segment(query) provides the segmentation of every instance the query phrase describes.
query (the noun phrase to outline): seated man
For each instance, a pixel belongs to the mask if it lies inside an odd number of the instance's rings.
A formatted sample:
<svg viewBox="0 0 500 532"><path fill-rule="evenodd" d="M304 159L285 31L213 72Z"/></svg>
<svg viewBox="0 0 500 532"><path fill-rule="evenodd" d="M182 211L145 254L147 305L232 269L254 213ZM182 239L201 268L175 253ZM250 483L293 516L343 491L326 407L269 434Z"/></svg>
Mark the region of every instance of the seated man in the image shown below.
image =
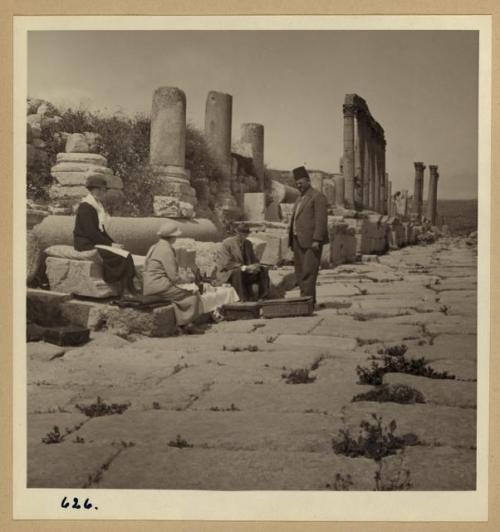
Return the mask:
<svg viewBox="0 0 500 532"><path fill-rule="evenodd" d="M219 275L219 280L224 283L229 282L234 288L242 301L248 301L265 298L268 292L270 283L267 268L259 263L254 251L252 243L246 238L250 232L249 227L245 224L239 224L236 230L236 235L227 238L223 241L221 254L222 266ZM254 292L253 287L258 289L257 295Z"/></svg>

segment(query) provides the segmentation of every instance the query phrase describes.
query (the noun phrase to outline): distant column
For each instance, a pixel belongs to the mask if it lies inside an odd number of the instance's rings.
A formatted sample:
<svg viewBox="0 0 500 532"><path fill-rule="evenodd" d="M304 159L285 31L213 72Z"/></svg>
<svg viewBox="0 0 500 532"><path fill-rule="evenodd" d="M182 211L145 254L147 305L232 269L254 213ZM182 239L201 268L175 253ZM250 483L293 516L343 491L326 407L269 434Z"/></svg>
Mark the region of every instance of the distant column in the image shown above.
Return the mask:
<svg viewBox="0 0 500 532"><path fill-rule="evenodd" d="M374 198L373 207L376 212L379 212L380 208L380 199L381 177L381 172L380 174L381 166L381 159L380 140L377 133L375 137L374 148L374 157L375 161L374 168L375 166L374 186Z"/></svg>
<svg viewBox="0 0 500 532"><path fill-rule="evenodd" d="M430 173L429 182L428 196L427 207L427 217L430 221L432 225L436 225L437 221L437 188L439 175L438 170L438 166L434 165L429 165L429 169Z"/></svg>
<svg viewBox="0 0 500 532"><path fill-rule="evenodd" d="M386 174L387 184L387 205L386 207L388 216L392 216L392 183L393 182L388 179L388 174Z"/></svg>
<svg viewBox="0 0 500 532"><path fill-rule="evenodd" d="M237 209L236 201L231 193L232 171L231 148L232 106L232 95L214 91L210 91L207 96L205 118L205 137L210 148L216 160L221 177L216 204L226 209Z"/></svg>
<svg viewBox="0 0 500 532"><path fill-rule="evenodd" d="M354 208L354 124L354 118L356 110L355 106L350 104L343 104L344 128L343 135L344 141L343 164L343 173L345 184L345 201L346 207L351 209Z"/></svg>
<svg viewBox="0 0 500 532"><path fill-rule="evenodd" d="M364 154L363 159L363 209L369 209L370 205L370 188L371 172L370 149L370 132L366 121L363 121L363 131L364 143L363 150Z"/></svg>
<svg viewBox="0 0 500 532"><path fill-rule="evenodd" d="M422 162L414 162L415 171L414 186L414 190L412 210L413 214L416 215L417 219L420 220L422 216L423 204L424 172L426 167Z"/></svg>
<svg viewBox="0 0 500 532"><path fill-rule="evenodd" d="M335 193L335 205L338 207L345 207L345 181L343 176L339 175L334 175Z"/></svg>
<svg viewBox="0 0 500 532"><path fill-rule="evenodd" d="M354 172L355 194L355 205L362 208L363 184L362 161L362 128L361 119L362 121L361 113L357 112L355 116L354 123Z"/></svg>
<svg viewBox="0 0 500 532"><path fill-rule="evenodd" d="M254 168L259 185L259 191L263 192L265 187L264 186L264 127L262 124L252 123L246 123L241 125L241 141L245 143L249 143L251 147Z"/></svg>
<svg viewBox="0 0 500 532"><path fill-rule="evenodd" d="M375 194L376 166L375 143L374 133L372 128L370 128L370 136L369 159L369 173L370 177L369 182L369 210L375 210Z"/></svg>

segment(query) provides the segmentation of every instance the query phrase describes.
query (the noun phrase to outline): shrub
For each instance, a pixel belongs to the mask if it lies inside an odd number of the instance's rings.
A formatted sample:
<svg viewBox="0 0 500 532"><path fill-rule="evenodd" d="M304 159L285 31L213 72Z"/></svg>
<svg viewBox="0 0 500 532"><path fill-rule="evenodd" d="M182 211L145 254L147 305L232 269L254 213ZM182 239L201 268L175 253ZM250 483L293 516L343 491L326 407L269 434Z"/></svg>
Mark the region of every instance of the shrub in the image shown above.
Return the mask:
<svg viewBox="0 0 500 532"><path fill-rule="evenodd" d="M419 391L409 386L401 384L382 384L382 386L364 393L359 394L353 397L352 402L362 401L393 402L403 404L426 403L423 394Z"/></svg>
<svg viewBox="0 0 500 532"><path fill-rule="evenodd" d="M414 434L410 433L400 436L395 434L397 426L395 420L391 421L388 426L383 426L382 421L382 417L375 414L371 414L373 421L361 420L359 436L355 440L351 435L349 429L344 426L339 432L338 437L332 439L332 447L335 453L351 457L358 457L362 456L368 458L378 461L389 455L396 454L397 450L402 449L407 445L414 445L418 443L418 439Z"/></svg>
<svg viewBox="0 0 500 532"><path fill-rule="evenodd" d="M306 368L307 369L296 369L292 370L288 373L283 373L281 378L286 379L286 384L302 384L311 383L315 381L317 377L309 375L310 370Z"/></svg>
<svg viewBox="0 0 500 532"><path fill-rule="evenodd" d="M89 417L99 417L107 415L112 415L116 414L121 415L130 405L130 403L126 403L122 404L113 403L109 405L102 401L98 395L96 402L88 405L75 405L78 410L84 414Z"/></svg>
<svg viewBox="0 0 500 532"><path fill-rule="evenodd" d="M54 426L52 431L48 432L45 437L42 438L42 442L46 444L55 444L60 443L62 442L64 438L61 434L59 429L58 426Z"/></svg>
<svg viewBox="0 0 500 532"><path fill-rule="evenodd" d="M192 448L193 446L194 445L190 444L183 438L178 434L175 440L172 440L168 442L168 446L172 447L183 448Z"/></svg>
<svg viewBox="0 0 500 532"><path fill-rule="evenodd" d="M37 162L28 168L28 197L35 199L47 199L48 188L52 181L49 170L56 162L57 153L64 151L65 141L62 132L71 133L96 132L102 137L96 151L106 157L113 173L122 179L126 193L126 200L114 214L133 216L147 216L153 213L153 197L158 178L154 176L149 163L150 131L150 118L141 114L130 117L121 112L110 114L90 111L84 108L58 110L54 108L54 113L61 117L61 121L42 124L42 139L46 145L47 160ZM186 127L186 166L191 172L193 182L200 178L204 177L211 181L218 181L221 175L214 158L205 141L203 134L191 125Z"/></svg>

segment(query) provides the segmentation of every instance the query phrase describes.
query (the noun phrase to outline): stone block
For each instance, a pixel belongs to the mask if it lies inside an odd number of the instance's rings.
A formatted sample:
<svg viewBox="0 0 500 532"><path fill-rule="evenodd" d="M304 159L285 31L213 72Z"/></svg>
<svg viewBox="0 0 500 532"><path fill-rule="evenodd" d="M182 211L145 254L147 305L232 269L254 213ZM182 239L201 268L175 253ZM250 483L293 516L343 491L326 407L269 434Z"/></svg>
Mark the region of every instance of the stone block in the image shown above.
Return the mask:
<svg viewBox="0 0 500 532"><path fill-rule="evenodd" d="M159 217L182 218L194 218L195 214L194 204L183 201L176 197L172 196L154 196L153 204L153 208L155 216Z"/></svg>
<svg viewBox="0 0 500 532"><path fill-rule="evenodd" d="M65 351L61 346L56 346L50 343L42 342L27 342L27 355L30 360L40 361L47 362L60 357L64 355Z"/></svg>
<svg viewBox="0 0 500 532"><path fill-rule="evenodd" d="M89 146L84 134L79 133L75 133L70 135L67 139L65 149L65 153L85 153L89 152Z"/></svg>
<svg viewBox="0 0 500 532"><path fill-rule="evenodd" d="M280 206L281 221L288 224L292 221L291 220L293 213L295 205L294 203L281 203Z"/></svg>
<svg viewBox="0 0 500 532"><path fill-rule="evenodd" d="M244 216L245 220L256 221L265 221L266 217L266 205L265 194L260 192L255 193L245 193L243 203Z"/></svg>
<svg viewBox="0 0 500 532"><path fill-rule="evenodd" d="M194 189L190 185L187 181L183 182L177 182L169 180L164 180L163 179L155 183L154 190L154 195L164 196L168 196L178 198L182 200L188 199L192 199L196 197L196 193Z"/></svg>
<svg viewBox="0 0 500 532"><path fill-rule="evenodd" d="M83 344L89 341L89 329L80 326L72 325L61 325L63 326L47 327L45 328L43 337L46 342L58 345L59 346L75 346Z"/></svg>
<svg viewBox="0 0 500 532"><path fill-rule="evenodd" d="M29 230L27 232L27 261L26 265L27 269L26 274L28 283L33 281L42 263L43 259L42 250L40 246L39 240L36 234L33 231Z"/></svg>
<svg viewBox="0 0 500 532"><path fill-rule="evenodd" d="M71 298L71 294L67 293L28 288L27 291L27 319L41 325L50 325L62 322L62 313L61 309L63 304Z"/></svg>
<svg viewBox="0 0 500 532"><path fill-rule="evenodd" d="M72 324L81 326L93 330L100 330L106 322L108 305L86 301L71 300L61 304L61 312L64 320Z"/></svg>
<svg viewBox="0 0 500 532"><path fill-rule="evenodd" d="M106 174L111 174L113 173L111 169L107 167L97 163L91 162L56 162L58 163L51 167L51 174L53 175L54 172L75 172L80 173L90 171L105 175Z"/></svg>
<svg viewBox="0 0 500 532"><path fill-rule="evenodd" d="M152 337L165 337L174 335L177 331L175 316L174 307L170 304L169 306L161 307L146 311L127 308L112 307L108 307L107 318L107 325L108 331L119 336L127 336L134 333Z"/></svg>
<svg viewBox="0 0 500 532"><path fill-rule="evenodd" d="M56 159L57 163L84 163L107 167L107 159L103 156L99 154L91 153L66 153L62 152L57 154Z"/></svg>
<svg viewBox="0 0 500 532"><path fill-rule="evenodd" d="M102 278L102 265L93 261L87 261L63 259L59 258L49 257L46 260L46 267L49 284L52 290L60 291L88 297L101 298L116 296L119 292L117 286L106 284Z"/></svg>

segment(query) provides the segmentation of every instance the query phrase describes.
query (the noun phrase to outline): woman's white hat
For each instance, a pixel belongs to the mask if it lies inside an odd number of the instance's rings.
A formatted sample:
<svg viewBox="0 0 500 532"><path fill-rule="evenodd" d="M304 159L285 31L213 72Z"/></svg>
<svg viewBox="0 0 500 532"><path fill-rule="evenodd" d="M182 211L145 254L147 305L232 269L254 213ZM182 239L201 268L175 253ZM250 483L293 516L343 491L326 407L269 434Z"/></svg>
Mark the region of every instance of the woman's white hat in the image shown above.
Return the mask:
<svg viewBox="0 0 500 532"><path fill-rule="evenodd" d="M172 221L164 221L157 232L157 236L161 238L174 237L181 236L182 232L179 229L176 223Z"/></svg>

